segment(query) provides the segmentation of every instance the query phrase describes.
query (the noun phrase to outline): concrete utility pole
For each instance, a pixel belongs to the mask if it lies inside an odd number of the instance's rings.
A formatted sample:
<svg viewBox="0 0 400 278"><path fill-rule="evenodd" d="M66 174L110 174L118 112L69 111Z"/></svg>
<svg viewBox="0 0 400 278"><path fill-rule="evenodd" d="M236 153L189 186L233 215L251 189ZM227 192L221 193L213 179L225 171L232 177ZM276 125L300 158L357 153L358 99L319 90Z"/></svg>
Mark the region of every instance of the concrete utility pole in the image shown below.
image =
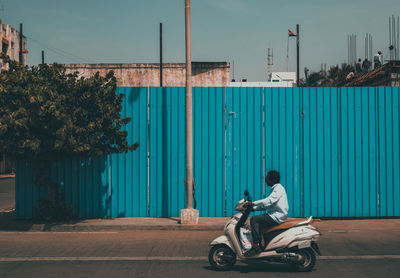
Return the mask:
<svg viewBox="0 0 400 278"><path fill-rule="evenodd" d="M191 25L190 4L190 0L185 0L185 27L186 49L186 148L186 181L187 205L186 209L181 209L181 224L198 224L199 213L198 210L193 209L193 186L194 182L193 177L193 133L192 110L192 76L191 53Z"/></svg>
<svg viewBox="0 0 400 278"><path fill-rule="evenodd" d="M162 23L160 23L160 87L164 86L163 85L163 55L162 51L163 53L162 44Z"/></svg>
<svg viewBox="0 0 400 278"><path fill-rule="evenodd" d="M299 58L299 24L296 25L297 33L296 37L297 43L297 64L296 75L296 79L297 87L299 87L299 75L300 71Z"/></svg>

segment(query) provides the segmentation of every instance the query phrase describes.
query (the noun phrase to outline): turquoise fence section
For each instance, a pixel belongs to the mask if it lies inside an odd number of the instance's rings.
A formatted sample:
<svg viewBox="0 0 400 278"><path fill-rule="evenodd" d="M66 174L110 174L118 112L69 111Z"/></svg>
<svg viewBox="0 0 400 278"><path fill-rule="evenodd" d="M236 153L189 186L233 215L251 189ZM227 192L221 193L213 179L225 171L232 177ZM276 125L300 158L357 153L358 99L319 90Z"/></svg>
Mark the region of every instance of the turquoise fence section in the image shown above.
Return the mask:
<svg viewBox="0 0 400 278"><path fill-rule="evenodd" d="M110 215L110 210L109 173L107 169L108 164L107 157L94 157L83 159L77 158L55 161L52 166L51 173L52 180L59 185L59 195L64 197L66 203L72 205L75 214L83 218L89 218L104 217ZM16 216L19 218L32 218L35 214L39 199L47 196L47 189L34 184L35 176L33 172L31 163L24 161L17 161L16 190Z"/></svg>
<svg viewBox="0 0 400 278"><path fill-rule="evenodd" d="M106 215L99 217L117 217L148 216L148 212L149 200L156 201L148 197L149 159L148 161L149 141L150 133L148 129L149 109L148 103L149 99L148 88L138 88L122 87L117 89L119 94L124 94L123 109L121 113L123 117L130 117L131 121L127 124L125 128L128 132L128 142L132 144L139 141L140 147L135 151L127 153L108 155L108 161L109 163L105 169L109 174L109 183L108 197L110 200L110 205Z"/></svg>
<svg viewBox="0 0 400 278"><path fill-rule="evenodd" d="M201 216L231 216L234 212L234 206L247 188L255 199L264 198L271 191L264 184L265 173L271 169L279 170L288 195L290 215L296 217L312 215L318 217L381 217L400 216L400 153L399 88L213 88L201 87L193 90L194 160L195 194L197 205ZM117 92L125 95L122 114L133 119L126 127L130 143L139 142L140 146L135 152L83 159L76 158L54 161L52 168L52 179L60 185L60 194L65 195L66 202L73 205L74 213L84 218L153 216L158 217L179 216L180 209L185 207L185 88L121 88ZM19 218L30 218L34 215L38 200L46 195L46 189L36 187L31 165L27 162L19 161L17 165L16 192L16 213Z"/></svg>
<svg viewBox="0 0 400 278"><path fill-rule="evenodd" d="M185 168L185 155L186 151L185 142L185 88L166 88L149 88L149 146L148 150L149 154L149 160L148 195L149 205L147 215L154 217L166 217L179 215L179 210L185 206L185 190L184 186Z"/></svg>
<svg viewBox="0 0 400 278"><path fill-rule="evenodd" d="M301 108L302 103L301 98L302 90L298 88L265 88L265 142L266 148L265 152L266 160L264 174L272 169L276 169L280 171L281 175L281 183L285 186L287 193L289 205L289 214L295 216L304 216L304 204L303 200L304 186L302 182L302 150L301 146L302 142L302 117L304 117L304 113Z"/></svg>
<svg viewBox="0 0 400 278"><path fill-rule="evenodd" d="M226 194L227 200L224 214L231 215L238 200L243 199L243 193L247 188L254 199L262 198L265 189L263 180L265 163L264 164L265 151L264 112L265 88L226 88L226 122L227 126L226 135L226 153L227 157L226 166Z"/></svg>
<svg viewBox="0 0 400 278"><path fill-rule="evenodd" d="M225 216L225 100L226 88L195 88L193 97L194 147L194 165L195 195L200 215L209 216Z"/></svg>

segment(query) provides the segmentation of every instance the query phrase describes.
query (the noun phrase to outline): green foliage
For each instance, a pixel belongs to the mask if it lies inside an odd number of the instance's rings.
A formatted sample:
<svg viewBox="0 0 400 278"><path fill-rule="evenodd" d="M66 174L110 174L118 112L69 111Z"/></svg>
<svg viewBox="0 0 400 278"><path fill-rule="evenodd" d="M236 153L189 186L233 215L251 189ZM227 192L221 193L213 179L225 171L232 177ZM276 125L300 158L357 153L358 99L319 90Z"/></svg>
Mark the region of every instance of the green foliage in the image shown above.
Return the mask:
<svg viewBox="0 0 400 278"><path fill-rule="evenodd" d="M36 175L35 185L47 187L48 199L40 202L38 210L39 216L46 219L58 219L59 214L68 217L70 209L63 201L58 198L58 185L52 182L50 178L50 171L51 161L72 156L91 156L132 151L138 147L138 142L130 146L127 141L127 132L122 130L123 126L129 122L131 118L121 118L122 102L124 95L116 95L116 79L111 71L104 78L97 74L89 78L79 78L77 73L67 75L64 66L57 64L47 65L47 64L31 67L22 66L12 61L6 56L0 54L0 59L8 66L8 70L1 71L0 76L0 151L13 158L31 161Z"/></svg>
<svg viewBox="0 0 400 278"><path fill-rule="evenodd" d="M136 149L137 144L129 145L127 141L127 132L120 129L129 122L131 118L121 118L120 114L123 95L116 95L116 80L112 72L103 77L98 74L90 78L78 78L78 74L66 74L63 66L58 64L44 65L28 68L11 61L7 57L3 57L4 62L9 63L9 70L0 72L0 151L19 159L42 159L51 160L55 158L73 155L85 156L124 152Z"/></svg>

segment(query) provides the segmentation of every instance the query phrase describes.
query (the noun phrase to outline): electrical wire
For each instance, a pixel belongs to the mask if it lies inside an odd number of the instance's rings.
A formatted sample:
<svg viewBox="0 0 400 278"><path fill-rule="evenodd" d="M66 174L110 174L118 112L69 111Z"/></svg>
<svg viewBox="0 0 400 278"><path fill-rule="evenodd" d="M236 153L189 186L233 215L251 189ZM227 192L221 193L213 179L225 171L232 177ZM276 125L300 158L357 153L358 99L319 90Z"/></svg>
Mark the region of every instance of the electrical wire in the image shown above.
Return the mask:
<svg viewBox="0 0 400 278"><path fill-rule="evenodd" d="M25 35L28 39L44 47L52 52L65 58L70 59L74 61L82 61L92 63L94 62L88 59L84 58L68 52L64 50L58 48L52 47L43 43L42 42L31 37Z"/></svg>

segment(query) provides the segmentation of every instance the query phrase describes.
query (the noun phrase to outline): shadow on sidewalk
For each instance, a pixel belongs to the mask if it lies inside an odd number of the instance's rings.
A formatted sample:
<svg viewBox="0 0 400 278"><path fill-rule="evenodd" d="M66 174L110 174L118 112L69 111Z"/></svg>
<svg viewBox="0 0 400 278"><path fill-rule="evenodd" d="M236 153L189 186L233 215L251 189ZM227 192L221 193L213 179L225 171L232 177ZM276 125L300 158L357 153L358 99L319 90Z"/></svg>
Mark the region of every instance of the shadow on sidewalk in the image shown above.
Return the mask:
<svg viewBox="0 0 400 278"><path fill-rule="evenodd" d="M16 220L15 217L15 211L13 208L12 210L4 211L0 211L0 231L26 231L30 230L33 223L29 223L29 221L21 220Z"/></svg>

